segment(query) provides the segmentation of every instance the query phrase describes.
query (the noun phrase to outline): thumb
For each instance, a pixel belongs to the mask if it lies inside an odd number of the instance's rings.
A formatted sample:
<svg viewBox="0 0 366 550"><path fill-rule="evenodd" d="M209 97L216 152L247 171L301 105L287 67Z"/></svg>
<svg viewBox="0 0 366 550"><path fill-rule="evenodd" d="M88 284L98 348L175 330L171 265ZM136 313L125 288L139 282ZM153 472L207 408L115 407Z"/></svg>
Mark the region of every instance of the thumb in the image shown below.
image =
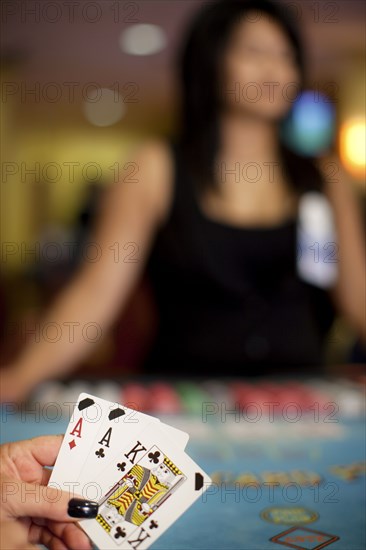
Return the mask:
<svg viewBox="0 0 366 550"><path fill-rule="evenodd" d="M16 480L2 480L1 485L1 507L5 516L2 520L26 517L36 517L63 522L71 521L75 521L75 518L95 518L98 512L98 503L93 501L86 500L81 497L70 498L70 493L56 488L42 485L26 483Z"/></svg>

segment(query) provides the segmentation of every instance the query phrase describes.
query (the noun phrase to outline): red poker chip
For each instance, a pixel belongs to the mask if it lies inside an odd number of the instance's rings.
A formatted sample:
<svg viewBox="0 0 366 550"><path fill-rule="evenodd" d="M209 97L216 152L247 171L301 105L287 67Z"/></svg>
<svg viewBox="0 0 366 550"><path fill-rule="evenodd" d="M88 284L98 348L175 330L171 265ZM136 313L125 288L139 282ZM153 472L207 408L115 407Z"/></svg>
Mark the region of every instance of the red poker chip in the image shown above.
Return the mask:
<svg viewBox="0 0 366 550"><path fill-rule="evenodd" d="M122 391L123 399L123 405L136 410L141 411L145 411L149 410L150 406L150 398L149 394L148 389L140 384L130 383L123 387Z"/></svg>
<svg viewBox="0 0 366 550"><path fill-rule="evenodd" d="M150 402L155 412L173 414L181 412L182 408L181 400L179 396L173 387L167 384L161 383L155 383L150 386L149 390L150 398Z"/></svg>

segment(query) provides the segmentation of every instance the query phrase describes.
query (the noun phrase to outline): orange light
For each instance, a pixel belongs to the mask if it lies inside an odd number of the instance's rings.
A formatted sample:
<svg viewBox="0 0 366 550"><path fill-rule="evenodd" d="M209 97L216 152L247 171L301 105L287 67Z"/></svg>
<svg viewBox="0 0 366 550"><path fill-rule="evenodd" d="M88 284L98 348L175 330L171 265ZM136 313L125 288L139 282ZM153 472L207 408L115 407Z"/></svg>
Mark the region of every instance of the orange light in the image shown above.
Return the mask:
<svg viewBox="0 0 366 550"><path fill-rule="evenodd" d="M347 170L353 175L357 177L361 177L365 174L366 156L366 126L364 118L354 118L343 123L340 129L340 156L343 163Z"/></svg>

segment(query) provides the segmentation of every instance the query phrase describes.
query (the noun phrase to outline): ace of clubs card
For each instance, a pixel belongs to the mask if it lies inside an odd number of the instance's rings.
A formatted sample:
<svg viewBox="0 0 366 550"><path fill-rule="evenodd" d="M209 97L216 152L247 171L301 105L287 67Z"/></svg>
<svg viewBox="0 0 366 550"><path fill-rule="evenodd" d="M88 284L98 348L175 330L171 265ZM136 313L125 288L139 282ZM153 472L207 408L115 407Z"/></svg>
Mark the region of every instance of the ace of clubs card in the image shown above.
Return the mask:
<svg viewBox="0 0 366 550"><path fill-rule="evenodd" d="M82 392L78 398L73 414L71 418L53 470L48 485L57 485L66 490L73 489L80 493L78 486L80 476L82 476L81 482L92 481L103 469L108 455L113 454L122 446L126 445L143 429L152 423L160 424L159 419ZM165 424L161 424L166 433L184 448L188 440L188 434ZM90 476L88 468L92 468L92 479Z"/></svg>
<svg viewBox="0 0 366 550"><path fill-rule="evenodd" d="M158 423L145 429L123 450L116 454L114 460L100 476L104 487L106 478L110 489L99 499L99 513L96 519L80 521L80 525L100 550L121 549L145 550L190 506L201 496L211 483L210 478L187 454L172 443Z"/></svg>

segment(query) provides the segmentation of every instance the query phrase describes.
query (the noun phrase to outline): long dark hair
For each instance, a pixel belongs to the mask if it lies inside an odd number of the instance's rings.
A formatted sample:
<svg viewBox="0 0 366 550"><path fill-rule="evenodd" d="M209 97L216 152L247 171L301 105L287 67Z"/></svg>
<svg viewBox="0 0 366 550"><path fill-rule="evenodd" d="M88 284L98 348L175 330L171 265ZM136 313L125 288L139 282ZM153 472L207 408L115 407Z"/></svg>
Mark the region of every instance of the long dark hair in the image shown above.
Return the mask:
<svg viewBox="0 0 366 550"><path fill-rule="evenodd" d="M219 111L219 68L220 58L234 26L242 16L250 16L249 12L257 12L267 14L280 25L292 45L300 75L300 88L302 88L306 79L303 50L297 26L288 8L283 5L266 0L219 0L206 4L201 8L191 24L186 36L183 46L178 55L178 77L181 89L181 103L178 135L177 139L189 168L197 185L201 187L214 185L214 160L219 147L218 115ZM301 192L312 189L321 190L324 181L312 158L304 157L289 150L281 140L279 144L283 168L288 180L295 189Z"/></svg>

